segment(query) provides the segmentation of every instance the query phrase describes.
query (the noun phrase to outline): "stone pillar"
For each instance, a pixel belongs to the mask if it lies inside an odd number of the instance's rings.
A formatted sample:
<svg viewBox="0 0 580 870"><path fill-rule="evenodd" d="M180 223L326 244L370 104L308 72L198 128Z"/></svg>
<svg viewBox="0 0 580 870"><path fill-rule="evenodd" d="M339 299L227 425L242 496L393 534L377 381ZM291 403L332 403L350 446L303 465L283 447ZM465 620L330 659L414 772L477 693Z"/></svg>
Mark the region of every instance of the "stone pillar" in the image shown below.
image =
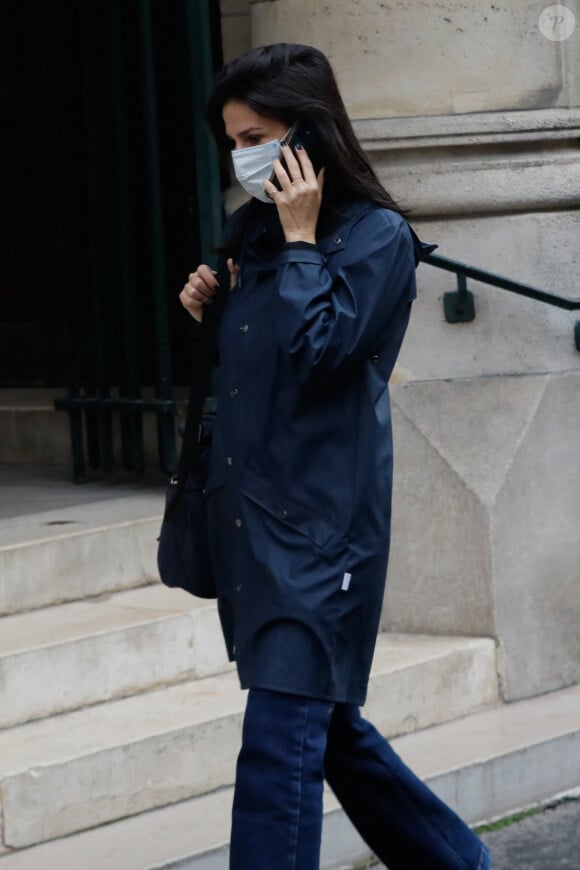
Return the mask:
<svg viewBox="0 0 580 870"><path fill-rule="evenodd" d="M393 511L392 550L384 615L384 627L403 632L490 635L498 639L502 687L506 699L526 697L580 681L580 370L567 373L417 381L393 387L396 475Z"/></svg>
<svg viewBox="0 0 580 870"><path fill-rule="evenodd" d="M573 344L574 314L473 282L477 315L471 324L448 325L442 311L442 293L455 289L453 276L423 264L418 271L419 295L393 388L396 465L392 551L383 624L387 630L494 635L499 645L502 687L506 700L526 697L580 681L580 355ZM580 0L568 0L566 14L555 17L545 4L529 0L465 0L436 4L426 0L250 0L252 45L281 41L305 42L321 48L331 59L356 130L385 186L409 212L409 218L423 238L439 243L441 254L565 295L580 297Z"/></svg>
<svg viewBox="0 0 580 870"><path fill-rule="evenodd" d="M251 36L249 0L220 0L223 59L227 62L249 50L251 46Z"/></svg>

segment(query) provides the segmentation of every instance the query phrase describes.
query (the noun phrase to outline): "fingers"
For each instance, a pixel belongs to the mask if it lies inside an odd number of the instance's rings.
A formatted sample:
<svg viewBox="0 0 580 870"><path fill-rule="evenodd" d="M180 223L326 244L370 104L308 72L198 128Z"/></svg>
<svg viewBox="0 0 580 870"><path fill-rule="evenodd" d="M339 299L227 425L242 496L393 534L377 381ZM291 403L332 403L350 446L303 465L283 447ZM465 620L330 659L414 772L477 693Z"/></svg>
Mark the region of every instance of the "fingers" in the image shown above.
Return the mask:
<svg viewBox="0 0 580 870"><path fill-rule="evenodd" d="M287 167L287 171L286 175L289 176L291 182L294 182L303 180L303 174L300 165L297 160L293 149L284 144L281 149ZM303 151L305 149L301 148L299 149Z"/></svg>
<svg viewBox="0 0 580 870"><path fill-rule="evenodd" d="M185 285L184 289L192 300L198 303L206 303L210 301L219 286L215 272L205 265L200 265L195 273L189 275L187 284Z"/></svg>
<svg viewBox="0 0 580 870"><path fill-rule="evenodd" d="M199 266L195 273L191 273L188 277L188 281L183 288L179 296L182 305L198 320L202 319L203 306L210 303L219 285L216 276L216 272L211 270L209 266L204 264Z"/></svg>
<svg viewBox="0 0 580 870"><path fill-rule="evenodd" d="M301 181L303 180L309 183L316 183L316 177L313 166L306 149L299 142L294 150L286 145L282 145L282 152L288 168L288 174L292 182Z"/></svg>
<svg viewBox="0 0 580 870"><path fill-rule="evenodd" d="M286 166L285 168L281 161L278 157L273 163L274 168L279 181L283 187L304 181L314 182L316 178L312 164L304 147L300 144L297 145L295 151L287 145L283 144L281 150Z"/></svg>
<svg viewBox="0 0 580 870"><path fill-rule="evenodd" d="M278 158L273 161L274 170L283 192L291 198L297 194L311 190L321 189L319 182L320 173L318 179L305 148L299 144L295 152L287 145L282 145L282 153L287 169ZM271 182L267 179L264 183L264 188L272 199L280 190Z"/></svg>
<svg viewBox="0 0 580 870"><path fill-rule="evenodd" d="M204 302L209 301L215 293L219 285L217 278L217 273L208 266L204 264L199 266L195 273L189 275L189 280L188 282L197 294L197 298L201 297Z"/></svg>
<svg viewBox="0 0 580 870"><path fill-rule="evenodd" d="M228 258L227 263L228 269L230 273L230 289L234 289L233 288L237 282L238 274L240 270L240 266L235 264L233 258Z"/></svg>
<svg viewBox="0 0 580 870"><path fill-rule="evenodd" d="M273 166L275 174L281 186L282 190L291 190L292 181L289 176L280 159L276 158L273 162ZM264 187L268 193L278 192L278 188L268 179L264 183Z"/></svg>
<svg viewBox="0 0 580 870"><path fill-rule="evenodd" d="M297 145L296 152L304 180L310 183L316 183L317 178L311 161L305 148L301 145Z"/></svg>

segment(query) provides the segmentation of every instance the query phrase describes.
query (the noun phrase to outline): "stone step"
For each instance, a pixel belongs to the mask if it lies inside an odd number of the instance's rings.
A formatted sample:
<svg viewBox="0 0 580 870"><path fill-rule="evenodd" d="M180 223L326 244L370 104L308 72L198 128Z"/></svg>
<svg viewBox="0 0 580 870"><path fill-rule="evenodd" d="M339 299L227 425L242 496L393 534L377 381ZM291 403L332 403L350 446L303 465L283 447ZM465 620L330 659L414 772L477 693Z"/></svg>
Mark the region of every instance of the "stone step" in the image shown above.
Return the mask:
<svg viewBox="0 0 580 870"><path fill-rule="evenodd" d="M464 718L393 739L393 746L407 764L471 824L488 821L537 804L577 787L580 778L580 686L476 713ZM83 870L208 870L227 870L229 819L233 790L227 788L19 852L6 851L0 858L0 870L28 870L38 867L48 870L82 866ZM321 869L347 868L370 857L368 850L331 794L326 794Z"/></svg>
<svg viewBox="0 0 580 870"><path fill-rule="evenodd" d="M180 590L170 590L158 583L150 586L6 617L0 618L0 728L7 727L189 679L196 679L226 671L229 666L214 603L195 598Z"/></svg>
<svg viewBox="0 0 580 870"><path fill-rule="evenodd" d="M4 845L11 848L20 848L209 792L232 783L240 738L244 693L239 692L236 673L226 673L7 729L0 733L0 787ZM495 642L485 639L382 636L378 641L367 707L371 717L387 735L456 717L497 701Z"/></svg>
<svg viewBox="0 0 580 870"><path fill-rule="evenodd" d="M54 398L66 395L62 388L48 389L12 389L2 388L0 392L0 463L20 463L29 464L40 463L68 465L71 461L70 432L69 427L68 414L54 411Z"/></svg>
<svg viewBox="0 0 580 870"><path fill-rule="evenodd" d="M156 553L164 496L161 489L136 495L0 519L0 608L0 615L21 612L142 585L157 578Z"/></svg>
<svg viewBox="0 0 580 870"><path fill-rule="evenodd" d="M68 413L54 409L54 399L66 397L66 391L63 387L45 388L0 388L0 463L27 465L39 464L70 467L72 463L70 429ZM147 464L157 465L158 459L157 420L154 413L144 413L142 417L144 449ZM113 451L115 465L122 466L121 434L120 419L118 412L113 412L112 419ZM188 388L174 387L174 398L185 398L188 393ZM153 397L154 389L146 386L142 392L143 398Z"/></svg>

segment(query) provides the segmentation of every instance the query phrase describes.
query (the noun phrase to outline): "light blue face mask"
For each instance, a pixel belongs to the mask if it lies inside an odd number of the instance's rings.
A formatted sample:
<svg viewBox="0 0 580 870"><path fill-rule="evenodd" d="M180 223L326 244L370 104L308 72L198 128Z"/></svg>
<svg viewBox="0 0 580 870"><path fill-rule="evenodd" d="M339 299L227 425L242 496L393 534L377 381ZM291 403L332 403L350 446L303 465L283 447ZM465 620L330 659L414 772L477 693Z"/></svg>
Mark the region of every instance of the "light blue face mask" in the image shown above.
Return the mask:
<svg viewBox="0 0 580 870"><path fill-rule="evenodd" d="M273 167L273 161L281 155L281 141L276 139L262 144L231 151L235 175L238 181L247 193L265 203L272 203L263 186L263 182L272 175Z"/></svg>

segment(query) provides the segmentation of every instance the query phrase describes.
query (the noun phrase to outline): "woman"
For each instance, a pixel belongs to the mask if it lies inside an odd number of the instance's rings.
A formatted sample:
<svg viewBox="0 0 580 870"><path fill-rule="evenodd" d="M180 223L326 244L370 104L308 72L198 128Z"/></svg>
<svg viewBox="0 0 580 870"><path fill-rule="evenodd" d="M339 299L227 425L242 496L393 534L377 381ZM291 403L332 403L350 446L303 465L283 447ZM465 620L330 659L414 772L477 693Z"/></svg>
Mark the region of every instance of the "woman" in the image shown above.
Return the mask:
<svg viewBox="0 0 580 870"><path fill-rule="evenodd" d="M232 152L235 174L252 199L229 220L225 241L231 285L219 333L220 386L206 497L211 557L217 585L220 618L230 658L236 662L242 687L249 690L235 786L230 870L316 870L319 866L324 777L371 849L393 870L474 870L489 867L488 853L466 825L414 777L357 709L364 702L383 598L389 543L392 448L388 383L406 328L415 291L415 269L424 248L376 177L356 139L327 59L313 47L280 44L260 48L228 64L217 79L208 107L208 120L219 145ZM190 276L179 299L198 321L219 286L216 273L203 264ZM292 127L293 148L284 142ZM321 167L312 165L315 150Z"/></svg>

